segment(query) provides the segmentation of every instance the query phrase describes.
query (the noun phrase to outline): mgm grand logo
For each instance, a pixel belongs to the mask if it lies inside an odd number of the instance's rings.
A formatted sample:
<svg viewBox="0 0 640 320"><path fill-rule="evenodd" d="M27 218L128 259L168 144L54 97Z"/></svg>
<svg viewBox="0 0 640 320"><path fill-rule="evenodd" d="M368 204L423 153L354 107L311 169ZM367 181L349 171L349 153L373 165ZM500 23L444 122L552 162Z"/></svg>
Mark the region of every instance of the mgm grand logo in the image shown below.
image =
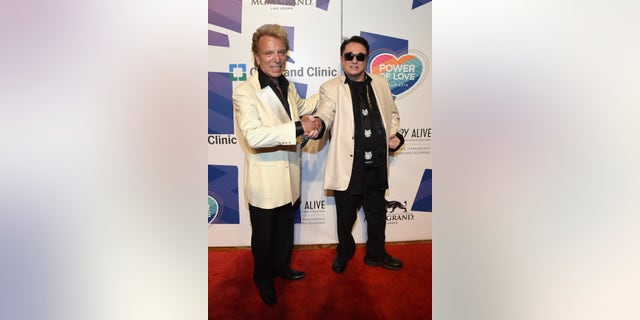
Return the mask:
<svg viewBox="0 0 640 320"><path fill-rule="evenodd" d="M399 221L409 220L410 221L414 220L414 215L410 212L407 211L407 202L405 201L401 202L393 200L390 201L385 199L387 212L386 218L387 222L393 223L397 223Z"/></svg>
<svg viewBox="0 0 640 320"><path fill-rule="evenodd" d="M251 0L251 5L255 6L256 5L285 5L289 6L304 5L308 6L313 5L315 1L313 0Z"/></svg>

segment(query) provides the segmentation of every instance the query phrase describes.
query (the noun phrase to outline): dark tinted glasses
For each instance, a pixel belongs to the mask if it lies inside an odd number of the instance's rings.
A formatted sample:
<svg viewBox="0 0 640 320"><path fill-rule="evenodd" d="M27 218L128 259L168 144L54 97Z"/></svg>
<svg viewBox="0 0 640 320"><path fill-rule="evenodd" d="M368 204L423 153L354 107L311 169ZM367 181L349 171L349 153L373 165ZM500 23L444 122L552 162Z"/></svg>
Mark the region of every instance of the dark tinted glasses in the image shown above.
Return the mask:
<svg viewBox="0 0 640 320"><path fill-rule="evenodd" d="M354 57L358 60L356 61L364 61L366 57L366 54L362 53L354 54L350 52L346 53L344 53L343 56L346 61L351 61Z"/></svg>

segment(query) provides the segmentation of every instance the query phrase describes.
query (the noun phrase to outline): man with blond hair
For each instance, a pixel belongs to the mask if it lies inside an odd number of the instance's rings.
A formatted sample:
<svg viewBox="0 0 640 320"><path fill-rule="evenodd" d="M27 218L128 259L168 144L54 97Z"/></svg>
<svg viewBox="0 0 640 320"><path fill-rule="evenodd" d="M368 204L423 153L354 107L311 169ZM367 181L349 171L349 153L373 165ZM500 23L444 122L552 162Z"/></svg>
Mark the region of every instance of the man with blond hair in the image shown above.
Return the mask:
<svg viewBox="0 0 640 320"><path fill-rule="evenodd" d="M252 36L252 51L256 70L250 78L235 89L233 93L234 116L236 121L236 133L244 154L244 190L249 209L252 230L251 245L254 264L253 277L263 302L269 306L277 303L274 281L276 276L289 280L298 280L304 278L305 274L290 267L293 244L294 220L294 204L300 199L301 171L301 142L306 138L316 138L319 122L311 116L300 116L312 113L315 109L318 98L317 94L305 100L299 96L293 83L288 81L284 76L289 45L287 33L282 26L274 24L260 26Z"/></svg>

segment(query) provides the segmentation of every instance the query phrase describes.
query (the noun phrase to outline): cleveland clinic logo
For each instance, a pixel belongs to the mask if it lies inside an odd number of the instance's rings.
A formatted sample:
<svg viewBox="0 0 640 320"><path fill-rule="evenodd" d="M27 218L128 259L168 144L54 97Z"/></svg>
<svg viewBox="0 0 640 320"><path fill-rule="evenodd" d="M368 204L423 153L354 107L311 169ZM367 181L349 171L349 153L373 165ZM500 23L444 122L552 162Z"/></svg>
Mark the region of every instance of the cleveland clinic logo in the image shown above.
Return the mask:
<svg viewBox="0 0 640 320"><path fill-rule="evenodd" d="M388 80L393 96L397 99L403 97L416 89L422 82L428 73L429 66L426 56L417 50L410 50L405 54L397 56L394 51L387 49L379 49L371 53L368 69L371 73L380 75L384 77Z"/></svg>
<svg viewBox="0 0 640 320"><path fill-rule="evenodd" d="M247 78L247 70L246 64L229 64L229 76L231 81L245 81Z"/></svg>
<svg viewBox="0 0 640 320"><path fill-rule="evenodd" d="M215 193L209 190L208 195L208 223L213 224L219 221L222 214L223 206L220 197Z"/></svg>

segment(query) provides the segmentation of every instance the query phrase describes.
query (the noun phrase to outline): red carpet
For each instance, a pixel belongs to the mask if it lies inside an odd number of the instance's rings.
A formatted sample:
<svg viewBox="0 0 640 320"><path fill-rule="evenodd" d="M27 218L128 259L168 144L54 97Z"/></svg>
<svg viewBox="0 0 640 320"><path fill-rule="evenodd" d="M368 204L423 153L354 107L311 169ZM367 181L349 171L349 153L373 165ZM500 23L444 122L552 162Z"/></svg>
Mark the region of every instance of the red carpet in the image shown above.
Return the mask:
<svg viewBox="0 0 640 320"><path fill-rule="evenodd" d="M346 271L340 275L331 271L331 263L335 255L335 248L323 249L296 248L293 253L292 268L306 272L306 278L296 281L289 281L279 278L275 280L278 304L274 306L268 306L263 303L252 280L252 272L253 264L250 249L216 250L209 251L209 319L431 319L431 282L431 260L432 246L430 242L425 244L412 244L386 245L387 251L404 262L404 268L398 271L393 271L378 267L366 266L363 262L365 248L359 246Z"/></svg>

